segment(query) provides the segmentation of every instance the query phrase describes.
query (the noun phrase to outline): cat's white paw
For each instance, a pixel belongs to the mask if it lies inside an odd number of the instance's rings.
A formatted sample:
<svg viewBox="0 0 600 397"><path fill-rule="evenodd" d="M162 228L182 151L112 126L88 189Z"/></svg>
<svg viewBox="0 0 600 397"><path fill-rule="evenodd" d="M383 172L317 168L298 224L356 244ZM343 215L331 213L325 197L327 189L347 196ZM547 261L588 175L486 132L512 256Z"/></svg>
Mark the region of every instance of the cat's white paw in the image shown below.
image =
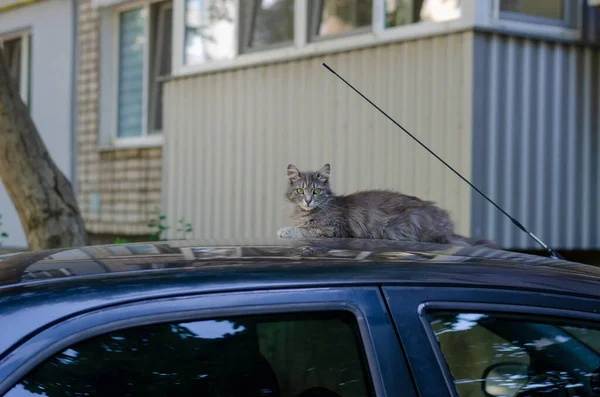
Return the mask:
<svg viewBox="0 0 600 397"><path fill-rule="evenodd" d="M295 227L283 227L277 232L277 236L282 239L293 239L298 238L302 236L302 233Z"/></svg>

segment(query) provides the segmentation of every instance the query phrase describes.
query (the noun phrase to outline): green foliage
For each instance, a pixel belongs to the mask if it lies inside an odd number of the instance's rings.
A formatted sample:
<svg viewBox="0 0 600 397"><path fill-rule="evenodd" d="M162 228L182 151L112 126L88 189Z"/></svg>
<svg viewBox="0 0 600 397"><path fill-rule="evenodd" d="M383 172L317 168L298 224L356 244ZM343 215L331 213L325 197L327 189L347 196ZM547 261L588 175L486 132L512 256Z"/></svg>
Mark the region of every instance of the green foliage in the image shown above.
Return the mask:
<svg viewBox="0 0 600 397"><path fill-rule="evenodd" d="M164 234L171 227L167 226L166 216L160 214L160 209L156 208L154 213L147 225L151 232L149 237L150 241L166 241ZM174 239L177 240L183 240L187 239L189 233L193 233L193 226L182 217L178 220L176 232ZM129 243L129 241L118 236L112 244L122 244Z"/></svg>
<svg viewBox="0 0 600 397"><path fill-rule="evenodd" d="M178 222L177 234L175 235L178 236L181 232L182 238L181 236L182 241L187 239L188 232L189 233L193 232L193 228L191 224L192 223L186 223L184 217L182 217Z"/></svg>
<svg viewBox="0 0 600 397"><path fill-rule="evenodd" d="M151 229L152 232L150 236L151 240L158 241L164 241L163 233L170 229L166 221L166 216L160 214L160 210L157 208L154 216L150 220L147 226ZM188 234L193 232L193 227L190 222L186 222L185 217L183 217L178 220L177 226L176 233L174 237L175 240L183 240L187 239Z"/></svg>
<svg viewBox="0 0 600 397"><path fill-rule="evenodd" d="M155 216L152 217L147 225L149 229L153 232L150 235L150 240L155 241L164 241L163 233L170 228L166 224L166 216L160 214L160 209L157 208Z"/></svg>
<svg viewBox="0 0 600 397"><path fill-rule="evenodd" d="M2 245L2 241L7 238L9 237L8 233L2 231L2 216L0 213L0 248Z"/></svg>

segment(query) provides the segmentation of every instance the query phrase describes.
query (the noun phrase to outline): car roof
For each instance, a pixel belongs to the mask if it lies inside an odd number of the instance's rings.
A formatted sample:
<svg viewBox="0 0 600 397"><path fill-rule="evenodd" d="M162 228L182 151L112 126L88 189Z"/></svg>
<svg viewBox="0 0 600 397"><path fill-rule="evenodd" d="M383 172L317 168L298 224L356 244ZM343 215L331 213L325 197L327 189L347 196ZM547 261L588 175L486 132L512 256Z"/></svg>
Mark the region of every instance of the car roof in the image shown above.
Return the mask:
<svg viewBox="0 0 600 397"><path fill-rule="evenodd" d="M410 244L378 240L344 240L322 239L298 241L272 240L235 241L214 243L207 241L183 241L95 246L80 248L32 252L0 257L0 319L12 327L0 327L0 356L26 335L74 315L121 304L201 294L294 289L304 291L322 288L368 287L390 285L504 289L575 295L596 301L600 296L600 269L592 266L482 247L462 247L428 244Z"/></svg>
<svg viewBox="0 0 600 397"><path fill-rule="evenodd" d="M566 281L579 283L576 289L581 293L590 292L596 297L600 292L600 267L478 246L472 247L379 240L340 239L289 240L271 239L233 240L217 243L209 241L173 241L104 245L21 253L0 256L0 292L34 284L57 283L94 278L120 277L139 278L177 273L214 274L220 270L234 283L251 275L260 287L261 277L266 288L273 279L293 283L299 272L310 273L315 284L330 283L336 279L358 284L365 282L413 282L437 284L446 279L447 283L515 286L530 277L542 277L546 286L554 290L566 290Z"/></svg>

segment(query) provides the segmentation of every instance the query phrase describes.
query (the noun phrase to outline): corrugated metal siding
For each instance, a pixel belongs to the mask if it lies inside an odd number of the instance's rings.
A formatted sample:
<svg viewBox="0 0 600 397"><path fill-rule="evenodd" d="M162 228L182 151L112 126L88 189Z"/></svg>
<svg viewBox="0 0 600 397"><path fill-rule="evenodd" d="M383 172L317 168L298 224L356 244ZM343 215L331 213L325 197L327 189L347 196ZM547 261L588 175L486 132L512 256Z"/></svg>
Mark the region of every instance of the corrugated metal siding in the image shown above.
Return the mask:
<svg viewBox="0 0 600 397"><path fill-rule="evenodd" d="M399 120L406 127L466 175L470 176L471 132L472 33L461 33L300 60L173 80L166 84L165 116L167 136L164 163L163 197L168 219L173 222L183 216L195 226L192 238L238 238L274 236L279 228L288 224L291 210L284 199L287 164L292 163L302 169L317 169L327 162L331 162L333 189L340 193L371 188L389 188L435 200L451 211L461 233L468 233L470 224L470 191L436 160L324 68L321 62L326 62Z"/></svg>
<svg viewBox="0 0 600 397"><path fill-rule="evenodd" d="M600 248L599 206L600 202L600 61L600 51L595 48L477 33L475 40L475 50L473 134L473 176L476 183L505 209L545 242L557 249L581 249ZM489 204L473 196L472 233L490 238L507 247L527 249L540 248Z"/></svg>

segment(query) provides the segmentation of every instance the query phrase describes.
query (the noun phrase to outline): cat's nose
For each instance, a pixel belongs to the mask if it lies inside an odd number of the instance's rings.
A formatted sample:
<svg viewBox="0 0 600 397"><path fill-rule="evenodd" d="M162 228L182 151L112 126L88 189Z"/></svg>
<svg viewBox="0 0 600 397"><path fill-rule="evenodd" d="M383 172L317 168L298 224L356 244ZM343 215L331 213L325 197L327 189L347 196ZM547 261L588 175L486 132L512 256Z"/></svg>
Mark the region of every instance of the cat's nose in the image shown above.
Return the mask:
<svg viewBox="0 0 600 397"><path fill-rule="evenodd" d="M305 201L307 205L311 203L312 202L312 198L309 198L305 197Z"/></svg>

